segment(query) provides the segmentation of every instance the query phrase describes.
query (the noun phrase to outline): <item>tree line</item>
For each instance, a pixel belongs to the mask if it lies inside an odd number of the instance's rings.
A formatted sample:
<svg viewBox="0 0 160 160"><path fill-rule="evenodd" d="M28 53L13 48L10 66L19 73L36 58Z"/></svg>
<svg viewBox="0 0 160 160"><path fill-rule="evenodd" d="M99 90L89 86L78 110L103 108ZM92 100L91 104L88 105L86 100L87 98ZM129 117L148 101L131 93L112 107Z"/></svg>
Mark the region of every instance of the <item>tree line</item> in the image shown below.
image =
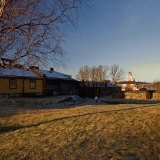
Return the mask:
<svg viewBox="0 0 160 160"><path fill-rule="evenodd" d="M76 74L76 79L80 81L84 81L101 82L105 82L107 80L111 79L112 83L115 84L115 83L124 79L124 75L125 73L123 68L120 68L120 66L115 64L110 67L106 65L101 65L90 67L87 65L80 67L80 68L77 75Z"/></svg>

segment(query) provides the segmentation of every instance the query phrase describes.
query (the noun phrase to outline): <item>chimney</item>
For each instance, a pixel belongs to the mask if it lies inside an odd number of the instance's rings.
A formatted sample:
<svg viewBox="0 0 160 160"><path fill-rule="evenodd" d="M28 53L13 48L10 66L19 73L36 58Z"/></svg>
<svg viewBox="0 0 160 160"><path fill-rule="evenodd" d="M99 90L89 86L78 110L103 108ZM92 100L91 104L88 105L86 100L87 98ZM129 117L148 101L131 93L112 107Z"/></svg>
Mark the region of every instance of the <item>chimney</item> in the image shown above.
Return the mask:
<svg viewBox="0 0 160 160"><path fill-rule="evenodd" d="M37 66L34 67L38 70L39 70L39 67Z"/></svg>
<svg viewBox="0 0 160 160"><path fill-rule="evenodd" d="M51 73L53 70L54 72L54 68L50 68Z"/></svg>
<svg viewBox="0 0 160 160"><path fill-rule="evenodd" d="M29 69L33 69L35 67L33 66L29 66Z"/></svg>

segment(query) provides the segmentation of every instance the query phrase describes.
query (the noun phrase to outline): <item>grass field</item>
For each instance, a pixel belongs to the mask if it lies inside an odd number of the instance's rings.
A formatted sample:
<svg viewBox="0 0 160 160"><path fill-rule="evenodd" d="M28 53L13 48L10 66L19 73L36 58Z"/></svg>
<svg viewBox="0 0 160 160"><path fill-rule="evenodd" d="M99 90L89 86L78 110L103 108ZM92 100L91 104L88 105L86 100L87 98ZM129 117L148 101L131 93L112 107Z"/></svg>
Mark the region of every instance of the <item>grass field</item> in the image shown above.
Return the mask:
<svg viewBox="0 0 160 160"><path fill-rule="evenodd" d="M78 106L70 108L57 109L51 108L36 108L32 106L27 108L23 105L15 106L4 106L1 100L0 113L0 160L16 160L20 159L31 160L82 160L80 159L87 160L160 160L160 105L134 104L129 104L109 105L103 104ZM31 102L27 105L34 105Z"/></svg>

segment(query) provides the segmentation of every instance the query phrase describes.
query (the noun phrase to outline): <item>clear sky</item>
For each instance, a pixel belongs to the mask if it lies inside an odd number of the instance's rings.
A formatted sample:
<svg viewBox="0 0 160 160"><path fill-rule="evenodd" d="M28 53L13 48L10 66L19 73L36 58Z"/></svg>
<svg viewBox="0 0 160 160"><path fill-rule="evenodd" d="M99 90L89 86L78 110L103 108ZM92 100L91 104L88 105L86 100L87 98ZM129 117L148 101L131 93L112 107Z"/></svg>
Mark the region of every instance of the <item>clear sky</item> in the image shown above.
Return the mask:
<svg viewBox="0 0 160 160"><path fill-rule="evenodd" d="M92 0L94 7L93 5L92 11L86 11L85 14L80 16L79 21L78 28L76 29L71 28L67 30L68 40L64 47L69 56L71 61L68 65L67 69L58 68L58 71L69 74L74 78L78 71L81 66L87 65L91 67L95 65L105 65L110 66L114 64L118 64L122 68L125 70L126 74L130 71L133 75L136 81L141 81L152 82L157 79L160 79L160 0Z"/></svg>

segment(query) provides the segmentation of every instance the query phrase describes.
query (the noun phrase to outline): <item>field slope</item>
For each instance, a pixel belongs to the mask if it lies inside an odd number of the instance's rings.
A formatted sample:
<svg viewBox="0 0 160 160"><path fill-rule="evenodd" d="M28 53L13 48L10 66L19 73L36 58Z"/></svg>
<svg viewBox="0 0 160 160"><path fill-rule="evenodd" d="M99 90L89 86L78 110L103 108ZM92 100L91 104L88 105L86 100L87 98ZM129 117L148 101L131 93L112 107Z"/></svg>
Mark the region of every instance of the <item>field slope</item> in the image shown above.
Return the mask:
<svg viewBox="0 0 160 160"><path fill-rule="evenodd" d="M160 159L160 106L157 104L149 104L151 105L143 104L119 104L114 105L100 104L95 104L89 105L85 104L83 105L60 109L46 108L22 107L0 106L0 159L19 160L17 159L38 160L46 160L50 159L57 160L133 160L156 160Z"/></svg>

